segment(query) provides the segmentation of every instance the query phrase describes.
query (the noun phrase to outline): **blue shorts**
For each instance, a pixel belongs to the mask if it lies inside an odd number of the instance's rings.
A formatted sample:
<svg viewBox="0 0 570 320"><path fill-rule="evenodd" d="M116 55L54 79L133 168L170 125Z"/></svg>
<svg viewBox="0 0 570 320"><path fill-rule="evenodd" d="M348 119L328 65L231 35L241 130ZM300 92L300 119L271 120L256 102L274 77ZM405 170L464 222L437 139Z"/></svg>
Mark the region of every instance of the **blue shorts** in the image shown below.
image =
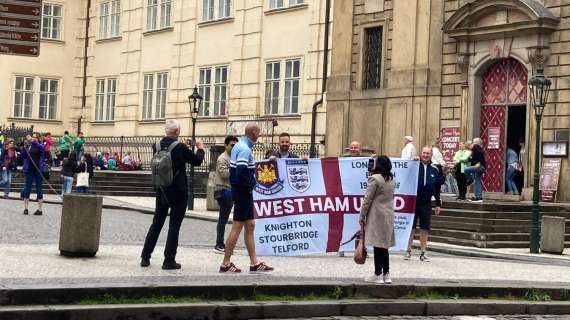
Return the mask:
<svg viewBox="0 0 570 320"><path fill-rule="evenodd" d="M234 207L233 220L240 222L244 222L248 220L254 220L253 208L253 196L252 191L244 190L240 190L232 189L232 196Z"/></svg>
<svg viewBox="0 0 570 320"><path fill-rule="evenodd" d="M417 225L419 219L419 225L421 230L430 230L431 226L431 214L432 210L431 205L423 206L417 206L415 212L413 225L413 229L415 229Z"/></svg>

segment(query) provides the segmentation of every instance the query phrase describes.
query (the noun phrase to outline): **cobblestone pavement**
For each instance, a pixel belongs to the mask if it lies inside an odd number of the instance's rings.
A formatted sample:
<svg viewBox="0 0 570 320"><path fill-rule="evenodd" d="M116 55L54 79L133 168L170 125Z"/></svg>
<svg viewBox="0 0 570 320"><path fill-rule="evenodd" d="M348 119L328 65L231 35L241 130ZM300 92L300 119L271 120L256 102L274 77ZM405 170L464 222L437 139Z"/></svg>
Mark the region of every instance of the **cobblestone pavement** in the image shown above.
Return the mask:
<svg viewBox="0 0 570 320"><path fill-rule="evenodd" d="M162 271L160 267L166 230L163 231L150 268L139 268L139 257L145 235L152 220L152 215L120 210L103 210L100 248L96 259L66 259L58 255L60 205L46 205L43 216L22 216L22 201L0 200L0 279L3 284L7 279L27 281L33 279L44 281L79 279L81 283L94 279L101 281L108 279L130 279L150 277L221 277L217 272L222 257L212 252L215 235L215 223L188 219L182 225L177 258L184 268L177 271ZM567 271L567 266L561 266L513 261L482 259L433 254L431 263L421 263L415 255L412 261L403 261L400 254L391 254L391 275L396 282L402 282L406 279L422 280L443 279L457 283L472 281L487 284L497 281L514 281L559 283L570 284L570 275ZM271 277L315 279L350 279L358 281L373 271L373 259L368 259L365 266L355 265L350 254L345 258L340 258L335 254L322 254L297 257L263 257L267 262L277 268ZM239 267L246 268L249 262L240 239L234 260ZM244 281L252 281L250 275L243 275ZM35 210L35 204L31 204L31 211Z"/></svg>
<svg viewBox="0 0 570 320"><path fill-rule="evenodd" d="M291 319L280 319L283 320L352 320L570 320L570 315L506 315L504 316L437 316L429 317L407 316L390 316L368 317L329 317L313 318Z"/></svg>
<svg viewBox="0 0 570 320"><path fill-rule="evenodd" d="M23 215L23 202L15 200L2 200L0 202L0 244L49 244L58 243L59 239L61 205L44 204L43 216ZM104 210L102 219L101 238L101 244L111 244L118 245L131 244L142 245L149 227L153 219L152 215L135 212L116 210ZM182 225L180 233L180 245L184 246L195 245L209 245L213 247L215 243L215 223L196 220L185 219ZM168 225L168 219L160 236L159 244L165 242ZM30 213L36 210L36 203L30 203ZM226 227L228 233L230 226Z"/></svg>

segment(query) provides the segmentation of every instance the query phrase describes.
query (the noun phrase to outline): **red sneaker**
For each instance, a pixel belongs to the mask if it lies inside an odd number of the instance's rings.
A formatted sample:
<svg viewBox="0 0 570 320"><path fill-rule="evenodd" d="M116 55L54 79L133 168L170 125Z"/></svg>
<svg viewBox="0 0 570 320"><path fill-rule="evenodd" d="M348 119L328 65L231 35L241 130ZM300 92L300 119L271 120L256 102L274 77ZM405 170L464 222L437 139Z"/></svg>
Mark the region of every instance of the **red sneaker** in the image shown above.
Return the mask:
<svg viewBox="0 0 570 320"><path fill-rule="evenodd" d="M269 266L264 262L258 262L256 265L250 266L250 268L249 272L252 273L262 273L274 271L274 268Z"/></svg>
<svg viewBox="0 0 570 320"><path fill-rule="evenodd" d="M234 264L234 263L231 262L227 265L221 265L219 269L219 273L241 273L241 269L237 268Z"/></svg>

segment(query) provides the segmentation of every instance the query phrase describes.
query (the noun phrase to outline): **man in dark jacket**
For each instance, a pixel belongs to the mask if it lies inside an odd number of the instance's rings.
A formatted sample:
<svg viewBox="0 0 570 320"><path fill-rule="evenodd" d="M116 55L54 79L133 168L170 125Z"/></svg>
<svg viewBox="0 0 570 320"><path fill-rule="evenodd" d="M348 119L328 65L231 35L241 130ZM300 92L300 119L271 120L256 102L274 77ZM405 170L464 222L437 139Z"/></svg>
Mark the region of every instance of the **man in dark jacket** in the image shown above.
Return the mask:
<svg viewBox="0 0 570 320"><path fill-rule="evenodd" d="M161 230L170 208L170 218L168 234L164 254L165 258L161 269L167 270L180 269L181 265L175 261L180 227L186 213L187 199L188 198L187 191L186 163L196 166L200 165L204 158L204 142L200 139L196 141L197 153L192 152L188 145L181 143L174 147L171 153L174 178L173 184L156 192L156 206L154 219L146 237L141 256L141 267L146 267L150 265L150 261L151 255L155 247ZM177 141L180 133L180 124L175 120L168 120L165 127L166 135L160 142L160 146L162 150L166 150L173 142ZM153 146L153 153L157 153L156 146Z"/></svg>
<svg viewBox="0 0 570 320"><path fill-rule="evenodd" d="M436 205L434 214L439 215L441 210L441 201L440 194L441 176L437 168L431 163L432 153L431 147L424 147L421 153L418 178L418 184L416 202L416 207L413 225L408 245L408 249L404 257L407 260L411 259L414 231L418 222L420 226L420 241L421 253L419 259L424 262L430 261L426 253L431 222L431 215L432 209L431 198L435 198Z"/></svg>
<svg viewBox="0 0 570 320"><path fill-rule="evenodd" d="M267 153L269 154L266 155L266 159L270 159L274 160L276 158L299 158L299 156L289 151L291 144L291 140L290 135L286 132L284 132L279 135L279 151L277 152L272 152L272 154Z"/></svg>
<svg viewBox="0 0 570 320"><path fill-rule="evenodd" d="M471 200L472 202L481 203L483 202L482 193L482 183L481 181L482 175L487 167L484 153L482 145L482 140L479 138L475 138L473 141L472 147L471 166L465 167L465 174L473 174L473 185L474 196Z"/></svg>

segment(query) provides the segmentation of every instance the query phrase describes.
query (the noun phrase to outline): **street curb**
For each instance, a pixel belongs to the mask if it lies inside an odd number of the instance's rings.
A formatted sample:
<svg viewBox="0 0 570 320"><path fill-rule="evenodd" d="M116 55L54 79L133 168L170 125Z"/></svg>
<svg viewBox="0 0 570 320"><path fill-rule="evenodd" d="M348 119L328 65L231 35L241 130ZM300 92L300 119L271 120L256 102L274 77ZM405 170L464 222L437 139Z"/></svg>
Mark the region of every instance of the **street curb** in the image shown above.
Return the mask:
<svg viewBox="0 0 570 320"><path fill-rule="evenodd" d="M286 301L256 302L212 302L188 304L124 305L68 306L49 305L45 306L33 306L17 308L0 308L0 320L12 320L16 319L39 320L65 319L70 320L89 319L93 320L122 319L246 319L295 318L345 316L370 316L393 315L420 316L486 315L542 314L557 315L570 313L570 303L542 302L536 302L465 300L399 300L395 301L387 300L330 300L325 301L290 302Z"/></svg>
<svg viewBox="0 0 570 320"><path fill-rule="evenodd" d="M334 281L323 283L309 283L305 284L289 283L237 284L222 285L210 284L160 284L152 285L112 284L86 284L81 286L35 286L31 287L5 286L0 292L0 306L75 304L86 299L106 299L110 297L121 298L126 297L134 299L138 298L171 296L178 297L194 297L206 300L221 300L226 301L252 299L259 295L304 297L309 295L328 296L340 299L349 299L357 297L380 299L400 299L410 296L421 296L427 294L436 294L464 299L475 299L493 297L524 297L530 295L547 296L554 301L561 300L570 303L570 286L547 286L515 284L492 285L462 285L458 283L433 283L378 285L363 283L350 283Z"/></svg>
<svg viewBox="0 0 570 320"><path fill-rule="evenodd" d="M142 213L147 214L154 215L154 210L137 207L133 207L128 205L109 205L103 204L103 208L105 209L118 210L122 210ZM194 213L186 213L185 218L205 221L212 222L216 222L219 220L215 217L212 217ZM43 203L49 204L53 204L62 205L62 201L46 200L44 199ZM21 200L20 198L16 197L10 197L9 200ZM232 220L230 217L228 224L232 224ZM36 200L29 200L32 202L36 202Z"/></svg>

